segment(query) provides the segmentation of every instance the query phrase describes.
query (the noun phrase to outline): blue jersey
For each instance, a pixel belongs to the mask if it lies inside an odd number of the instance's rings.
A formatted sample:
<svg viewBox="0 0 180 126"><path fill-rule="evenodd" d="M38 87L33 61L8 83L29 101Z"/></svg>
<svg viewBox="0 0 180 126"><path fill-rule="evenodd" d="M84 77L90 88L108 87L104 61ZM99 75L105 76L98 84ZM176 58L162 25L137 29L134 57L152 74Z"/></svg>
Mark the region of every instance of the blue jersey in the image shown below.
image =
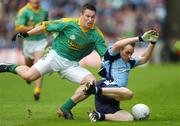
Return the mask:
<svg viewBox="0 0 180 126"><path fill-rule="evenodd" d="M133 58L131 59L127 62L124 61L121 57L119 52L112 52L111 48L109 48L104 57L103 65L104 69L105 67L108 75L109 73L110 72L110 74L113 79L113 81L112 82L108 81L108 80L104 82L107 85L114 85L114 84L119 86L120 87L127 87L128 81L129 73L132 68L137 66L140 65L140 58ZM111 65L111 73L110 70L109 70L110 68L110 63ZM113 60L113 61L111 64L110 62ZM103 78L106 79L108 78Z"/></svg>
<svg viewBox="0 0 180 126"><path fill-rule="evenodd" d="M98 82L97 85L97 87L103 88L110 87L127 87L129 74L130 70L134 67L138 66L140 63L140 59L138 58L131 59L127 62L124 61L121 57L119 52L112 52L111 48L109 48L107 52L105 54L103 62L103 68L105 68L105 73L103 70L103 76L105 76L103 80ZM120 106L120 102L114 99L107 96L101 95L95 95L95 102L96 110L101 113L107 114L112 113L114 113L122 109L118 106Z"/></svg>

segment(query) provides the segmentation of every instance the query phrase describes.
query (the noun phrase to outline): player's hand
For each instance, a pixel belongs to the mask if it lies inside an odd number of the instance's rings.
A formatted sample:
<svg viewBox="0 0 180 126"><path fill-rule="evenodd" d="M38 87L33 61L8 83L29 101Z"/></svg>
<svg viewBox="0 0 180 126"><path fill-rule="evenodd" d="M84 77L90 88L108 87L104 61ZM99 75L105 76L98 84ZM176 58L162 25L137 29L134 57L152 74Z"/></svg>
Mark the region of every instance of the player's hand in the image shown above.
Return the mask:
<svg viewBox="0 0 180 126"><path fill-rule="evenodd" d="M25 32L19 32L15 34L14 34L12 38L12 41L17 41L15 40L23 39L29 36L29 34Z"/></svg>
<svg viewBox="0 0 180 126"><path fill-rule="evenodd" d="M140 37L139 36L140 40L148 42L157 42L159 37L159 33L156 31L154 30L150 30L146 32L141 36Z"/></svg>

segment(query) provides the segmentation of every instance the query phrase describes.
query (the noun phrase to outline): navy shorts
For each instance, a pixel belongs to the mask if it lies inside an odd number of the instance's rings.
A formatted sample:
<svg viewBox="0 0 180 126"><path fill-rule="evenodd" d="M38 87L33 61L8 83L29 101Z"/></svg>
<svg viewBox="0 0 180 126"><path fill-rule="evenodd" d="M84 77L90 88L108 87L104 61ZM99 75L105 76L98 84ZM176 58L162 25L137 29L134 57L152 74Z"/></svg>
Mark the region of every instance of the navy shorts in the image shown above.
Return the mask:
<svg viewBox="0 0 180 126"><path fill-rule="evenodd" d="M120 102L115 100L115 99L102 95L95 95L95 103L96 111L97 111L104 114L114 113L120 110L121 110L119 106L120 106ZM103 87L107 87L104 83L104 81L99 81L97 84L97 86L102 88Z"/></svg>

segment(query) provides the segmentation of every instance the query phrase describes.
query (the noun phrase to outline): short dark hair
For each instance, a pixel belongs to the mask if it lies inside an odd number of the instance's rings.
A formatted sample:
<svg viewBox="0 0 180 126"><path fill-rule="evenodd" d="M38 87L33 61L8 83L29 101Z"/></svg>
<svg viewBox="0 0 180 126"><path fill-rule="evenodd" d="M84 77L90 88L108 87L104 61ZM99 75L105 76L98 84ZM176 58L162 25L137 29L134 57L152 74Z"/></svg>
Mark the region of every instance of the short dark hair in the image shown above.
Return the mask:
<svg viewBox="0 0 180 126"><path fill-rule="evenodd" d="M83 14L85 10L88 9L96 12L96 9L94 5L88 3L84 5L81 7L81 11Z"/></svg>

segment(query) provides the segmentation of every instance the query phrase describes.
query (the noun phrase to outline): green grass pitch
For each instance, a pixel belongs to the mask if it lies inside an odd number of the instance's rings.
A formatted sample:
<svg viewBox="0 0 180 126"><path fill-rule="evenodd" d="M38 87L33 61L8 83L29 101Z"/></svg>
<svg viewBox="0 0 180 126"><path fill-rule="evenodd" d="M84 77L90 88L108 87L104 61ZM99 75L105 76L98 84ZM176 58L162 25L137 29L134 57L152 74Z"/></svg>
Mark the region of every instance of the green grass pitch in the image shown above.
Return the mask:
<svg viewBox="0 0 180 126"><path fill-rule="evenodd" d="M142 103L147 104L150 108L151 112L150 119L145 121L123 122L111 122L106 121L94 123L89 122L88 117L86 113L89 108L94 108L94 101L93 96L90 97L76 106L72 111L74 115L75 120L68 121L62 118L58 118L56 114L56 110L63 102L65 100L70 97L78 86L78 85L62 79L56 74L49 76L45 76L44 81L41 98L38 102L34 101L33 96L33 90L34 84L28 85L27 86L26 82L15 75L8 73L0 74L0 126L88 126L92 125L103 126L109 125L114 126L180 126L180 64L166 64L162 65L150 65L145 67L137 68L131 71L130 76L129 83L128 87L135 93L134 98L130 101L125 101L121 103L121 107L129 111L134 104L138 103ZM89 68L93 73L97 73L97 68Z"/></svg>

